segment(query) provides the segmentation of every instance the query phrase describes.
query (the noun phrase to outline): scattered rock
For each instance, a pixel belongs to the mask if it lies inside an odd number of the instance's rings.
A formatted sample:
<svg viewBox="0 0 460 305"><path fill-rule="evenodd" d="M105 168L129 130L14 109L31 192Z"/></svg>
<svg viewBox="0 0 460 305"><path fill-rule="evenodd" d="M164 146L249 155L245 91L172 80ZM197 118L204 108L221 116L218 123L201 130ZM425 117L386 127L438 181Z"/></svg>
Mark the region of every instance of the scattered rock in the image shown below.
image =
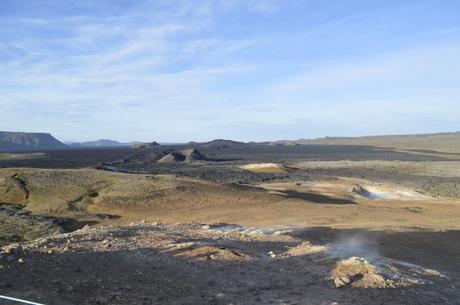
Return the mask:
<svg viewBox="0 0 460 305"><path fill-rule="evenodd" d="M109 304L106 298L102 297L98 297L96 300L96 304L101 305L105 305Z"/></svg>
<svg viewBox="0 0 460 305"><path fill-rule="evenodd" d="M88 196L92 198L98 197L99 195L99 194L96 190L92 189L89 189L88 192Z"/></svg>
<svg viewBox="0 0 460 305"><path fill-rule="evenodd" d="M69 287L68 285L65 289L66 292L70 292L74 291L74 287L69 285Z"/></svg>
<svg viewBox="0 0 460 305"><path fill-rule="evenodd" d="M217 294L216 295L216 299L221 300L225 299L226 295L223 293L219 293Z"/></svg>
<svg viewBox="0 0 460 305"><path fill-rule="evenodd" d="M10 244L3 247L2 250L3 250L5 254L13 254L18 255L23 253L23 249L22 246L17 243L12 243L14 244Z"/></svg>
<svg viewBox="0 0 460 305"><path fill-rule="evenodd" d="M177 256L190 258L195 260L202 261L210 260L229 261L236 261L247 260L251 259L249 255L237 249L233 249L222 246L209 245L195 247L191 246L186 248L185 250L177 254Z"/></svg>
<svg viewBox="0 0 460 305"><path fill-rule="evenodd" d="M173 251L178 251L186 249L188 249L194 246L196 244L193 242L184 242L182 243L172 244L170 245L168 250Z"/></svg>
<svg viewBox="0 0 460 305"><path fill-rule="evenodd" d="M288 249L285 253L285 255L290 256L300 256L308 254L312 254L322 252L326 250L327 248L326 246L314 245L307 241Z"/></svg>
<svg viewBox="0 0 460 305"><path fill-rule="evenodd" d="M432 276L440 277L444 277L443 276L439 271L432 269L424 269L424 274Z"/></svg>
<svg viewBox="0 0 460 305"><path fill-rule="evenodd" d="M366 260L364 258L356 257L352 257L348 259L339 261L331 272L331 276L334 282L335 287L340 288L349 285L356 288L387 288L387 284L385 280L377 271L376 267L372 265Z"/></svg>
<svg viewBox="0 0 460 305"><path fill-rule="evenodd" d="M336 288L340 288L349 284L350 282L350 281L349 277L345 276L342 276L334 278L334 283Z"/></svg>

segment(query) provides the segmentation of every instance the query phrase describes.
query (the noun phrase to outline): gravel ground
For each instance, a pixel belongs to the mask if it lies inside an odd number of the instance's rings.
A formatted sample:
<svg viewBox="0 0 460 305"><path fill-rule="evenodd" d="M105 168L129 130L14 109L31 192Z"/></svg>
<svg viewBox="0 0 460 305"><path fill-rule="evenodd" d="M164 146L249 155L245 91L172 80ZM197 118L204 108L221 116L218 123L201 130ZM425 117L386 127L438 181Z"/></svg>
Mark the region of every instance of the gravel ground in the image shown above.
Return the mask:
<svg viewBox="0 0 460 305"><path fill-rule="evenodd" d="M271 304L418 304L458 304L460 283L456 279L459 273L455 251L459 250L459 233L395 232L391 233L379 232L336 231L329 229L307 229L291 231L278 231L274 228L263 231L233 226L205 226L197 224L181 225L144 224L114 227L86 228L71 233L59 234L20 245L10 246L10 250L2 252L3 267L0 272L1 294L52 304ZM431 268L440 267L441 276L433 271L429 274L416 273L409 266L404 271L412 277L417 276L417 282L394 288L354 288L350 286L335 288L334 282L329 276L337 261L350 255L371 255L363 252L363 248L352 243L347 253L321 251L321 247L343 249L338 240L344 240L348 237L366 236L369 241L364 246L379 245L380 259L399 259L412 264L427 263L424 267ZM445 249L438 249L449 242L453 243ZM415 242L416 248L408 249ZM411 251L421 249L425 252ZM423 260L423 256L432 258Z"/></svg>

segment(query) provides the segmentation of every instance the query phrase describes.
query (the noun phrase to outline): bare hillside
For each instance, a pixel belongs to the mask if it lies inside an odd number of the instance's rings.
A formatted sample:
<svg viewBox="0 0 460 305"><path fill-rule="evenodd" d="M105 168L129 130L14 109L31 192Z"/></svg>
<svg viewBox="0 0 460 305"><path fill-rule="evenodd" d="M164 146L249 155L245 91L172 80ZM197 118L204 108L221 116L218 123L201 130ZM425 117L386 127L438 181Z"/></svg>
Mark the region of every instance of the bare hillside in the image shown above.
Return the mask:
<svg viewBox="0 0 460 305"><path fill-rule="evenodd" d="M329 137L314 139L301 139L293 141L281 141L277 143L292 144L311 144L334 145L366 145L384 148L391 148L412 151L419 151L422 153L425 151L434 151L444 153L460 153L460 132L456 132L452 133L439 133L427 134L405 135L363 136L365 137Z"/></svg>

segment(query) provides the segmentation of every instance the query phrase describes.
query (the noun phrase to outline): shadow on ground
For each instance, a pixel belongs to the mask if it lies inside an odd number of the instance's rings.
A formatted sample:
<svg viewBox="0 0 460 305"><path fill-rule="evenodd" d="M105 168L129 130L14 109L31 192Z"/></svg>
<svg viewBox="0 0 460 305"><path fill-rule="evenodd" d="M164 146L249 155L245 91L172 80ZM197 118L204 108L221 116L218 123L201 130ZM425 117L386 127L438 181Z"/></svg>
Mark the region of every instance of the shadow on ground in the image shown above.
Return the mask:
<svg viewBox="0 0 460 305"><path fill-rule="evenodd" d="M347 199L337 198L330 196L313 193L302 192L298 192L293 190L284 190L279 192L286 194L287 198L293 198L305 200L313 203L324 204L332 204L336 205L351 204L355 204L355 202L351 200Z"/></svg>

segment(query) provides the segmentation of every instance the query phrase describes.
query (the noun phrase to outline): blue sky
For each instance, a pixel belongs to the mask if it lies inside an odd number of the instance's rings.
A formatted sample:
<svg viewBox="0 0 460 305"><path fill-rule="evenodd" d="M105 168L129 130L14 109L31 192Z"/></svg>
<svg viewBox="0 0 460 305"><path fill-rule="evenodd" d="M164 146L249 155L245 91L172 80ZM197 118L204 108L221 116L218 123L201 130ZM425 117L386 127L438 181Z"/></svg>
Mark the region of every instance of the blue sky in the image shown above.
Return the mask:
<svg viewBox="0 0 460 305"><path fill-rule="evenodd" d="M134 140L181 141L229 138L246 141L341 136L459 131L460 100L460 1L432 0L346 0L182 0L78 0L1 0L0 5L0 130L31 131L47 131L64 141L78 141L105 138L127 141Z"/></svg>

